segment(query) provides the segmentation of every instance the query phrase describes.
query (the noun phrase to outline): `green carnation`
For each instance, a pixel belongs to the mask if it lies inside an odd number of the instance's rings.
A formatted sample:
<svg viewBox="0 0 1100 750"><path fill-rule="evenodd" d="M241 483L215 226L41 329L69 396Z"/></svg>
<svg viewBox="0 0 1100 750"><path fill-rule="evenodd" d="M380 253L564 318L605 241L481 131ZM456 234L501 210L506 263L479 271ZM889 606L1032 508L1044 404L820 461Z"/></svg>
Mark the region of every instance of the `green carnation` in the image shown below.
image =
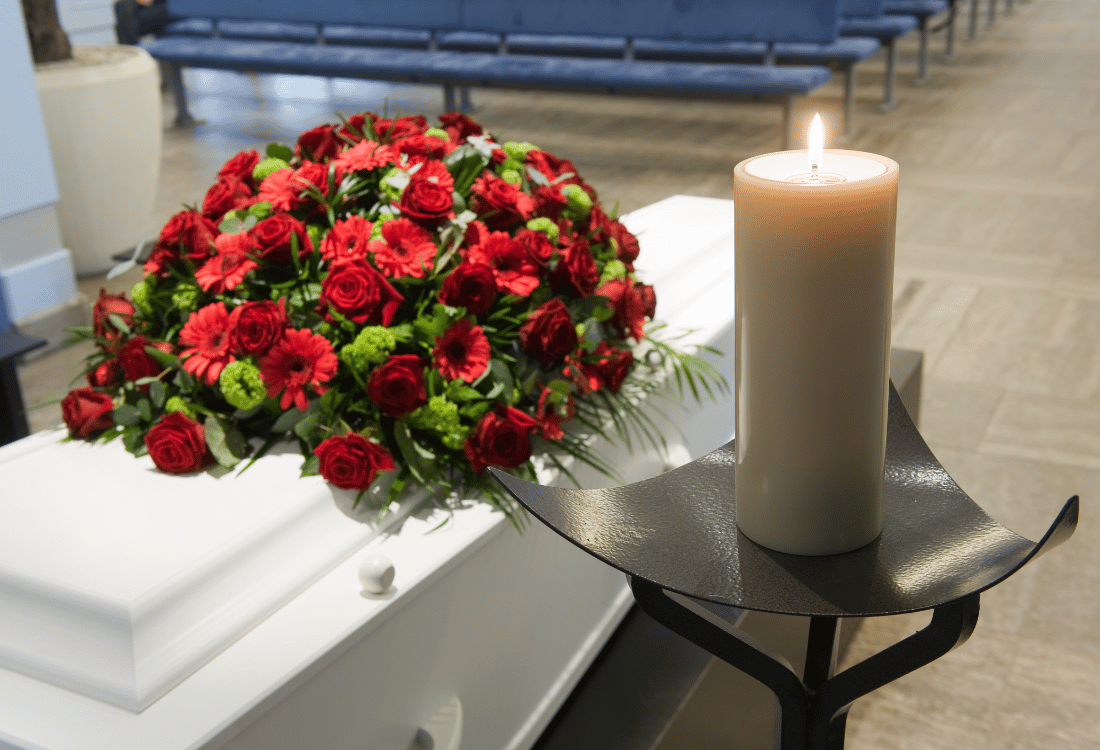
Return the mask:
<svg viewBox="0 0 1100 750"><path fill-rule="evenodd" d="M435 127L431 127L425 131L424 136L432 136L446 141L449 140L449 136L447 132L440 128Z"/></svg>
<svg viewBox="0 0 1100 750"><path fill-rule="evenodd" d="M364 373L387 360L391 351L396 347L397 337L393 330L380 326L370 326L362 329L353 342L344 346L340 353L340 358L357 372Z"/></svg>
<svg viewBox="0 0 1100 750"><path fill-rule="evenodd" d="M499 176L505 181L512 185L520 185L522 181L520 173L514 170L508 169L501 172Z"/></svg>
<svg viewBox="0 0 1100 750"><path fill-rule="evenodd" d="M538 150L538 147L528 142L513 142L509 141L504 143L502 147L506 154L511 158L523 162L527 152L531 150Z"/></svg>
<svg viewBox="0 0 1100 750"><path fill-rule="evenodd" d="M588 194L579 186L574 184L569 184L564 186L561 190L562 195L567 199L567 205L564 212L569 214L574 220L583 220L587 217L592 207L592 200Z"/></svg>
<svg viewBox="0 0 1100 750"><path fill-rule="evenodd" d="M469 428L463 426L460 419L458 405L448 400L443 396L433 396L427 405L421 407L405 417L411 426L418 429L434 432L438 434L442 443L447 447L456 450L461 449L470 432Z"/></svg>
<svg viewBox="0 0 1100 750"><path fill-rule="evenodd" d="M257 182L261 182L268 176L273 173L289 167L288 163L280 158L270 157L258 163L254 169L253 174L253 179Z"/></svg>
<svg viewBox="0 0 1100 750"><path fill-rule="evenodd" d="M627 275L626 266L622 261L616 259L607 262L601 275L598 284L601 285L607 281L614 279L625 280Z"/></svg>
<svg viewBox="0 0 1100 750"><path fill-rule="evenodd" d="M225 366L220 375L218 381L219 387L224 398L233 407L244 410L250 409L263 403L266 396L266 388L261 378L259 368L247 361L234 361Z"/></svg>
<svg viewBox="0 0 1100 750"><path fill-rule="evenodd" d="M166 413L176 412L180 412L193 419L197 416L191 405L179 396L172 396L167 399L164 409Z"/></svg>
<svg viewBox="0 0 1100 750"><path fill-rule="evenodd" d="M200 296L199 290L195 287L185 286L181 286L174 291L172 295L172 303L180 312L185 314L192 312L197 309Z"/></svg>
<svg viewBox="0 0 1100 750"><path fill-rule="evenodd" d="M144 316L151 316L153 312L152 306L149 300L149 288L145 281L145 279L136 283L131 290L131 299L136 309Z"/></svg>
<svg viewBox="0 0 1100 750"><path fill-rule="evenodd" d="M540 231L547 235L552 244L556 244L559 237L559 228L552 220L546 217L540 217L529 220L526 224L526 228L535 231Z"/></svg>

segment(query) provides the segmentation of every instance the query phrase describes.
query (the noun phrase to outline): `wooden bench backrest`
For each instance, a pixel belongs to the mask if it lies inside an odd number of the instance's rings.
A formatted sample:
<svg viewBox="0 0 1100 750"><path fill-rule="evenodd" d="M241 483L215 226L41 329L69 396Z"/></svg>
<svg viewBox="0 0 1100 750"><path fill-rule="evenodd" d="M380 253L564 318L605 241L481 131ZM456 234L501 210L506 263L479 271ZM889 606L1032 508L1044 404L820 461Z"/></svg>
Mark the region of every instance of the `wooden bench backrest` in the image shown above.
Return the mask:
<svg viewBox="0 0 1100 750"><path fill-rule="evenodd" d="M197 17L221 19L243 19L265 21L288 21L314 23L351 24L370 26L427 29L457 29L462 27L462 0L181 0L167 0L168 11L174 17Z"/></svg>
<svg viewBox="0 0 1100 750"><path fill-rule="evenodd" d="M168 0L168 10L172 16L319 23L338 23L403 28L454 29L462 28L507 33L587 34L684 39L731 39L765 41L830 42L837 38L841 3L847 0L313 0Z"/></svg>
<svg viewBox="0 0 1100 750"><path fill-rule="evenodd" d="M499 32L593 34L680 39L731 39L760 41L833 42L839 33L840 0L466 0L464 10L465 28Z"/></svg>

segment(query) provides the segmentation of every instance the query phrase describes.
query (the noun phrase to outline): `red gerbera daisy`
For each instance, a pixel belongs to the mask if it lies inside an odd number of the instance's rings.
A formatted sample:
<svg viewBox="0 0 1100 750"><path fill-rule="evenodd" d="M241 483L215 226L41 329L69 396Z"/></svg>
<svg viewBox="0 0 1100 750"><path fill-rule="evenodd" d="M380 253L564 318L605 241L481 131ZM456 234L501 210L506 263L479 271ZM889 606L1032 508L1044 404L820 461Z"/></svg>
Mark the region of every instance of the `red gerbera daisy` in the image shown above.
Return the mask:
<svg viewBox="0 0 1100 750"><path fill-rule="evenodd" d="M180 356L187 359L183 365L185 370L208 385L213 385L226 365L236 360L230 352L229 341L229 314L223 302L216 302L205 306L190 316L179 334L179 344L184 347L191 347L182 351Z"/></svg>
<svg viewBox="0 0 1100 750"><path fill-rule="evenodd" d="M220 294L228 290L232 290L241 283L248 272L259 266L250 254L256 249L249 235L242 233L233 235L223 234L216 237L217 254L195 270L195 278L204 291L212 291L216 294Z"/></svg>
<svg viewBox="0 0 1100 750"><path fill-rule="evenodd" d="M395 155L390 147L381 145L373 141L363 140L351 148L339 155L335 162L338 171L362 171L371 170L383 166L396 163Z"/></svg>
<svg viewBox="0 0 1100 750"><path fill-rule="evenodd" d="M285 168L268 175L261 183L258 196L258 201L266 201L272 204L273 209L280 211L290 211L302 205L305 201L300 197L305 186L297 180L295 171L289 168Z"/></svg>
<svg viewBox="0 0 1100 750"><path fill-rule="evenodd" d="M493 268L497 286L519 296L529 296L539 285L539 267L531 258L523 244L513 239L505 232L492 232L478 245L471 248L467 256L469 262L482 263Z"/></svg>
<svg viewBox="0 0 1100 750"><path fill-rule="evenodd" d="M358 216L354 215L336 222L320 244L320 250L322 258L329 261L344 259L362 259L366 257L367 249L373 227L372 223Z"/></svg>
<svg viewBox="0 0 1100 750"><path fill-rule="evenodd" d="M304 388L308 383L318 395L325 393L328 387L323 385L336 374L338 361L331 344L326 338L307 329L287 330L282 339L273 346L260 362L261 376L268 389L268 397L272 398L283 390L280 406L285 411L291 404L304 411L308 405Z"/></svg>
<svg viewBox="0 0 1100 750"><path fill-rule="evenodd" d="M372 243L369 249L375 253L374 260L375 266L384 274L391 277L411 276L421 279L425 274L425 270L432 268L437 250L429 232L409 219L403 217L386 222L382 227L382 235L386 243Z"/></svg>
<svg viewBox="0 0 1100 750"><path fill-rule="evenodd" d="M436 338L436 345L432 352L435 366L445 379L450 380L460 378L467 382L473 382L487 369L491 351L490 344L481 327L473 325L469 319L463 318L456 322L441 336Z"/></svg>

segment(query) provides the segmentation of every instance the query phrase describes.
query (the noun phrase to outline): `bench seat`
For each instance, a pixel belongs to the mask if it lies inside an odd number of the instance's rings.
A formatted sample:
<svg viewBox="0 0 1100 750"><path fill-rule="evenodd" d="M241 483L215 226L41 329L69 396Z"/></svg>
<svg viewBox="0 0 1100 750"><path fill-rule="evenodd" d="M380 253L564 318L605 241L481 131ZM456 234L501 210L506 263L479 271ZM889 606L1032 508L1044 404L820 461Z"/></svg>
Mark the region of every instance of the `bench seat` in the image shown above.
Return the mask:
<svg viewBox="0 0 1100 750"><path fill-rule="evenodd" d="M897 54L896 40L918 27L918 21L914 16L845 16L841 18L840 31L841 37L868 37L876 39L885 47L887 60L883 100L880 108L885 111L893 108L897 103L895 89Z"/></svg>
<svg viewBox="0 0 1100 750"><path fill-rule="evenodd" d="M518 85L522 87L614 89L625 92L707 94L718 96L736 94L803 94L827 82L832 73L824 66L769 66L662 62L433 51L378 49L352 46L310 45L230 39L201 39L186 37L166 37L147 42L143 45L155 58L183 66L262 72L294 72L299 74L401 81L479 85Z"/></svg>
<svg viewBox="0 0 1100 750"><path fill-rule="evenodd" d="M215 28L215 24L212 19L200 18L186 18L170 22L164 29L164 35L177 36L187 36L210 37L214 36Z"/></svg>
<svg viewBox="0 0 1100 750"><path fill-rule="evenodd" d="M324 24L321 33L325 44L428 49L432 41L432 31L425 29L411 29L376 27L341 24Z"/></svg>
<svg viewBox="0 0 1100 750"><path fill-rule="evenodd" d="M306 43L316 43L320 38L319 24L277 21L245 20L225 20L217 21L217 36L223 38Z"/></svg>
<svg viewBox="0 0 1100 750"><path fill-rule="evenodd" d="M566 56L622 58L627 46L627 38L623 36L556 34L509 33L505 36L506 53L539 54ZM438 38L439 49L469 52L501 52L501 34L472 30L460 30L441 33Z"/></svg>

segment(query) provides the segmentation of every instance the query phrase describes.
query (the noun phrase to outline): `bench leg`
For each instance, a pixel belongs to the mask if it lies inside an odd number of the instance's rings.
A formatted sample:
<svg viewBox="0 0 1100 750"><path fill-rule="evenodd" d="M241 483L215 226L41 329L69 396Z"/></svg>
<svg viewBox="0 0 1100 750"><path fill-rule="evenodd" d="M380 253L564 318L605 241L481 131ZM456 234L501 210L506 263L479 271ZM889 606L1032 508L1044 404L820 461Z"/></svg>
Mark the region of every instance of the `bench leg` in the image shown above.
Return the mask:
<svg viewBox="0 0 1100 750"><path fill-rule="evenodd" d="M951 0L949 15L945 31L945 44L944 59L949 60L953 55L954 39L955 25L959 0Z"/></svg>
<svg viewBox="0 0 1100 750"><path fill-rule="evenodd" d="M857 74L855 64L850 64L847 68L847 73L845 83L845 100L843 130L843 135L848 136L851 134L854 121L855 95Z"/></svg>
<svg viewBox="0 0 1100 750"><path fill-rule="evenodd" d="M918 68L917 76L915 80L915 85L922 85L927 81L928 75L928 43L930 19L926 17L921 20L921 24L919 32L919 45Z"/></svg>
<svg viewBox="0 0 1100 750"><path fill-rule="evenodd" d="M187 104L185 87L183 82L181 69L178 64L168 63L164 67L166 80L175 98L177 113L174 126L178 128L190 127L198 123L190 114Z"/></svg>
<svg viewBox="0 0 1100 750"><path fill-rule="evenodd" d="M459 103L460 111L467 114L471 113L474 108L471 97L471 89L467 86L462 86L459 91Z"/></svg>
<svg viewBox="0 0 1100 750"><path fill-rule="evenodd" d="M443 87L443 97L444 101L443 106L445 113L451 113L457 111L455 100L455 90L453 85L449 84L445 84Z"/></svg>
<svg viewBox="0 0 1100 750"><path fill-rule="evenodd" d="M968 36L968 40L973 40L976 35L976 31L978 11L978 0L970 0L971 3L970 8L970 12Z"/></svg>
<svg viewBox="0 0 1100 750"><path fill-rule="evenodd" d="M893 39L888 42L886 51L887 61L884 89L884 97L880 107L880 111L888 111L894 108L897 104L895 88L897 52L896 40Z"/></svg>
<svg viewBox="0 0 1100 750"><path fill-rule="evenodd" d="M789 95L783 100L782 111L781 138L781 150L790 150L794 141L792 137L791 130L793 125L794 95Z"/></svg>
<svg viewBox="0 0 1100 750"><path fill-rule="evenodd" d="M993 26L995 22L996 16L996 0L989 0L988 13L988 26Z"/></svg>

